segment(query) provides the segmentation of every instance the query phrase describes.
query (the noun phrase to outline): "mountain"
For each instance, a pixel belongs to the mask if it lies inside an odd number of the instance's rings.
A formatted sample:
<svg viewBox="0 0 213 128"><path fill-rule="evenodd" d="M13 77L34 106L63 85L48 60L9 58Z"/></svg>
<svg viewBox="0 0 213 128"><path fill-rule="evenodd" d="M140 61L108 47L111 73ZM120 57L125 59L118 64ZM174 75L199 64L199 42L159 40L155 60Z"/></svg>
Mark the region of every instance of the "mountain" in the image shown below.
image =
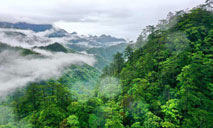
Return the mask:
<svg viewBox="0 0 213 128"><path fill-rule="evenodd" d="M6 43L12 46L17 46L21 47L28 48L36 46L46 45L52 43L52 41L46 37L38 35L39 32L34 32L30 30L17 29L11 28L0 28L0 41L4 43Z"/></svg>
<svg viewBox="0 0 213 128"><path fill-rule="evenodd" d="M33 47L36 48L37 48L49 51L56 52L61 52L68 53L68 49L66 49L63 45L56 42L57 43L46 45L48 46Z"/></svg>
<svg viewBox="0 0 213 128"><path fill-rule="evenodd" d="M0 95L11 91L6 97L0 98L0 127L3 128L212 128L213 124L213 49L213 16L212 9L204 7L209 4L213 4L211 0L207 0L205 5L201 5L190 10L177 12L155 26L147 26L139 37L136 44L129 45L125 50L124 55L118 52L111 59L108 52L116 52L117 47L113 50L114 46L123 47L121 43L114 45L89 48L84 48L93 55L79 51L75 53L65 52L64 49L70 49L67 44L72 43L51 43L39 48L39 47L28 49L32 52L37 51L39 55L29 54L23 55L19 53L26 50L20 47L14 47L7 44L0 44ZM113 61L101 72L92 66L94 62L94 55L102 62L107 59ZM91 37L78 36L76 32L72 34L79 39L92 40ZM72 39L67 35L59 39ZM106 40L104 38L103 45Z"/></svg>
<svg viewBox="0 0 213 128"><path fill-rule="evenodd" d="M92 48L91 48L85 51L88 52L86 53L98 55L104 58L104 59L109 61L110 63L113 59L113 56L118 52L123 53L128 44L126 43L119 43L121 44L113 45L108 47Z"/></svg>
<svg viewBox="0 0 213 128"><path fill-rule="evenodd" d="M96 57L97 61L96 67L101 70L102 69L111 62L114 54L118 52L124 52L125 47L128 45L126 40L125 39L113 37L109 35L94 36L90 35L89 36L79 35L76 32L70 33L62 29L53 27L52 25L44 24L38 24L20 23L16 23L0 22L0 41L8 44L15 47L17 46L20 47L30 49L36 48L48 50L54 52L79 52L88 54L92 54Z"/></svg>
<svg viewBox="0 0 213 128"><path fill-rule="evenodd" d="M125 42L125 40L121 38L116 38L109 35L103 35L99 36L89 36L98 42L104 43L115 42Z"/></svg>
<svg viewBox="0 0 213 128"><path fill-rule="evenodd" d="M148 36L142 39L140 34L137 44L138 47L135 51L130 48L125 52L128 58L126 62L120 54L116 54L113 62L106 69L105 67L103 76L108 76L120 78L122 87L122 93L117 96L112 104L118 108L117 113L123 112L125 113L119 114L124 118L120 118L120 124L117 124L118 121L113 119L109 122L115 127L148 128L197 128L201 127L210 128L213 126L212 118L213 120L213 100L212 96L213 82L212 75L213 77L213 15L212 10L206 9L204 4L191 10L177 12L173 15L162 22L155 26L148 26L145 30ZM105 102L107 104L112 102L111 99ZM99 98L103 95L100 91ZM119 115L114 113L115 117Z"/></svg>
<svg viewBox="0 0 213 128"><path fill-rule="evenodd" d="M7 44L1 43L0 41L0 53L6 50L13 51L17 51L22 52L20 53L24 56L29 55L38 55L40 54L36 52L29 49L27 49L19 47L13 47Z"/></svg>
<svg viewBox="0 0 213 128"><path fill-rule="evenodd" d="M56 30L51 33L47 35L46 36L50 38L63 37L70 35L69 34L69 33L62 29L58 29Z"/></svg>
<svg viewBox="0 0 213 128"><path fill-rule="evenodd" d="M85 63L78 61L75 63L64 66L60 65L55 69L51 66L57 65L61 61L64 63L68 63L67 58L61 59L54 56L58 52L58 48L56 51L54 46L58 46L62 48L62 46L56 43L46 48L54 53L53 56L47 56L41 53L36 53L32 50L26 49L19 47L13 47L6 44L0 43L0 62L1 66L0 69L2 74L0 76L0 112L5 112L4 114L0 114L0 127L31 127L31 124L26 120L20 118L29 118L25 113L32 114L31 111L40 111L42 104L49 106L51 102L57 99L61 99L60 104L65 107L66 102L70 102L74 100L78 100L82 102L86 101L94 95L93 90L99 78L100 74L99 70ZM50 75L55 73L54 69L55 70L62 69L60 75L56 77L52 77L45 79L46 75ZM14 85L6 86L8 87L2 86L8 84L7 78L4 77L5 71L11 75L7 75L9 81L14 81ZM23 108L31 106L28 101L33 101L35 104L26 111ZM24 103L17 108L13 109L13 105L20 103ZM26 80L30 80L24 85L20 86L20 83ZM68 57L73 57L75 55L72 53L63 53L64 56L70 54L72 55ZM12 86L11 90L2 91L3 87L7 88L11 87ZM38 78L34 79L34 78L38 73L42 73ZM15 112L20 113L18 114L19 119L17 119ZM8 64L13 66L8 66L12 69L5 68ZM79 58L74 57L72 61L74 61ZM27 63L32 63L32 65L27 66L26 62ZM22 64L27 67L20 68ZM58 96L63 94L63 97L59 98ZM48 71L48 74L42 75L44 73ZM40 99L43 103L36 101ZM7 98L2 98L5 94ZM33 118L38 118L35 114ZM82 57L82 54L76 57ZM54 63L50 62L55 59ZM18 79L18 83L16 80L13 79ZM47 50L44 47L43 50ZM11 92L8 95L7 92ZM33 97L30 96L32 93ZM20 53L20 55L16 55ZM37 67L37 69L33 69ZM38 66L43 65L45 66ZM16 121L19 120L23 121ZM6 79L6 81L3 80Z"/></svg>
<svg viewBox="0 0 213 128"><path fill-rule="evenodd" d="M4 22L0 22L0 28L11 28L20 29L27 30L31 30L35 32L39 32L49 30L53 28L53 26L49 24L33 24L22 22L14 23Z"/></svg>
<svg viewBox="0 0 213 128"><path fill-rule="evenodd" d="M109 35L94 36L90 35L91 36L78 35L76 32L70 33L62 29L53 27L52 25L48 24L32 24L20 22L16 23L2 22L0 22L0 34L1 34L6 38L7 38L15 40L15 39L20 42L25 43L29 45L35 45L37 41L39 43L37 45L42 44L47 44L53 42L53 40L59 40L54 42L65 43L69 46L75 50L74 46L75 47L79 47L79 49L75 48L78 50L82 47L84 48L82 50L93 47L107 47L113 45L115 45L121 43L126 43L126 40L119 38L113 37ZM34 32L32 32L28 31L30 30Z"/></svg>
<svg viewBox="0 0 213 128"><path fill-rule="evenodd" d="M55 60L55 65L57 66L57 63L61 63L60 66L55 69L56 70L60 69L60 72L55 72L60 75L56 77L53 74L53 77L50 77L46 80L34 80L37 82L46 82L50 79L55 80L59 79L64 82L62 83L71 86L72 84L72 88L77 86L77 84L80 84L85 86L85 88L94 88L94 86L100 75L100 71L98 70L94 67L90 65L89 66L87 60L88 61L91 61L86 57L91 57L89 56L77 53L73 53L71 52L60 44L56 43L49 45L45 47L35 47L32 49L26 49L19 47L13 47L9 45L2 43L0 43L0 55L1 57L0 62L2 67L7 66L3 64L12 64L13 67L20 68L19 62L18 62L20 59L22 64L26 63L30 63L32 62L40 64L41 66L37 65L27 68L33 68L40 67L38 70L41 70L43 73L49 70L50 70L50 72L54 73L52 66L54 66L54 63L51 63L52 60ZM18 76L22 79L26 77L27 79L28 75L27 72L28 69L25 72L24 70L19 73L24 75L22 77ZM49 51L52 53L50 54L44 54L45 51ZM83 61L80 57L84 57L87 61ZM30 77L37 74L31 74L31 70L30 73ZM33 79L27 84L32 84ZM0 75L0 82L2 82L2 78ZM7 56L3 56L5 52ZM41 49L42 51L38 51L38 49ZM65 65L61 65L61 64L65 63ZM69 58L73 58L72 57L74 58L69 60ZM15 55L14 57L10 55ZM72 62L72 61L76 61L77 62ZM44 64L44 68L42 65ZM45 66L46 64L48 67ZM40 69L43 68L45 69ZM18 71L20 70L19 68ZM31 69L34 70L36 69ZM1 93L1 88L0 91Z"/></svg>
<svg viewBox="0 0 213 128"><path fill-rule="evenodd" d="M109 35L108 36L104 35L98 36L84 36L72 35L73 39L69 39L68 42L67 46L71 48L76 49L79 51L83 51L87 50L91 48L101 48L105 47L103 48L109 47L115 45L117 45L121 43L127 43L127 41L123 39L113 37Z"/></svg>

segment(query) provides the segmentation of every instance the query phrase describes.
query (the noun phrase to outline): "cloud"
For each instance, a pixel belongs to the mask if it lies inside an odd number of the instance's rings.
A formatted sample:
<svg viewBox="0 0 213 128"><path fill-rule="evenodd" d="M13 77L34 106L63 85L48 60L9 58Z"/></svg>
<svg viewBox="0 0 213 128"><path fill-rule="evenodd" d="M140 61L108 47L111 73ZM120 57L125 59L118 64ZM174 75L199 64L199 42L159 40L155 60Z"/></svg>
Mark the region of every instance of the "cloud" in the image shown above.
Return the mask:
<svg viewBox="0 0 213 128"><path fill-rule="evenodd" d="M63 71L64 68L72 64L79 64L77 65L84 63L91 65L95 64L95 60L92 56L86 55L74 54L56 53L56 54L45 52L47 51L38 51L46 55L46 57L36 57L32 55L25 56L25 57L21 56L19 52L11 51L7 51L0 52L0 95L6 95L8 92L13 91L17 88L23 87L24 86L31 82L35 82L43 80L46 80L50 78L56 78L60 76Z"/></svg>
<svg viewBox="0 0 213 128"><path fill-rule="evenodd" d="M100 81L100 88L99 86L98 90L100 93L102 95L108 98L112 98L116 96L121 93L121 89L122 89L120 84L120 80L116 78L112 77L104 77L106 78L102 78Z"/></svg>
<svg viewBox="0 0 213 128"><path fill-rule="evenodd" d="M52 40L47 37L43 36L46 34L51 32L47 31L38 33L36 33L30 30L11 29L8 29L0 28L0 42L6 43L12 46L20 46L26 48L36 46L42 46L47 45L55 42L52 41Z"/></svg>
<svg viewBox="0 0 213 128"><path fill-rule="evenodd" d="M38 23L54 23L59 26L62 27L70 32L75 31L79 32L81 34L110 34L114 36L123 37L125 38L136 39L136 38L140 32L146 25L155 24L160 20L166 17L167 13L171 11L176 11L188 8L194 7L205 2L205 0L180 0L176 1L172 0L53 0L49 1L39 0L19 0L19 2L16 0L2 0L0 5L1 9L0 16L1 16L0 20L19 21L24 21Z"/></svg>
<svg viewBox="0 0 213 128"><path fill-rule="evenodd" d="M63 44L68 44L66 43L70 41L68 40L76 39L76 36L73 35L73 36L62 37L48 38L48 35L55 32L58 28L56 26L56 28L48 30L41 32L34 32L30 30L12 29L4 28L0 28L0 42L8 44L12 46L17 46L25 48L31 48L35 46L46 46L50 44L52 44L56 42Z"/></svg>

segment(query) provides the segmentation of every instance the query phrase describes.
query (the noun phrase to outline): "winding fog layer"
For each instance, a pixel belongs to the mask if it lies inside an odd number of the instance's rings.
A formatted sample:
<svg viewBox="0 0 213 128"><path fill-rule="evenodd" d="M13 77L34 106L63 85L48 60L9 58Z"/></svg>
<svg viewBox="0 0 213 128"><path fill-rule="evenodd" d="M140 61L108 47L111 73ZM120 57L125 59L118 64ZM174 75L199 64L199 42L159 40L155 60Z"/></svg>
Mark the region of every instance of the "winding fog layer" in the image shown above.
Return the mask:
<svg viewBox="0 0 213 128"><path fill-rule="evenodd" d="M2 42L8 44L12 46L17 46L21 47L28 48L36 46L44 46L57 42L63 43L67 41L65 38L52 38L52 39L45 36L55 31L53 29L42 32L34 32L30 30L13 29L1 28L0 29L0 42Z"/></svg>
<svg viewBox="0 0 213 128"><path fill-rule="evenodd" d="M31 56L24 56L26 57L21 56L19 52L11 51L7 51L0 52L0 96L5 95L9 92L12 91L17 88L22 87L26 85L31 82L34 82L42 80L46 80L53 77L55 78L61 75L62 72L65 67L70 65L73 64L80 64L85 63L91 65L95 64L95 59L91 56L77 54L73 54L57 53L55 54L44 51L36 51L46 55L44 56L47 56L42 58L29 55Z"/></svg>

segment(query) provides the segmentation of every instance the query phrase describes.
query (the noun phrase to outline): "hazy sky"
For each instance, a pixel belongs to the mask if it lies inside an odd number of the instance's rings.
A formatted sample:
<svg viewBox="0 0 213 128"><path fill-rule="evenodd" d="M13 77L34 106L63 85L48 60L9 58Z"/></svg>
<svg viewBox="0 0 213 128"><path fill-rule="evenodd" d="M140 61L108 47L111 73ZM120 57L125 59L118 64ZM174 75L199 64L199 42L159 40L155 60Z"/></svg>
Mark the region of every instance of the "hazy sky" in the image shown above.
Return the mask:
<svg viewBox="0 0 213 128"><path fill-rule="evenodd" d="M52 23L70 32L76 31L80 34L98 34L96 35L105 34L110 34L114 36L121 37L128 39L135 40L141 31L146 25L150 25L155 24L160 20L166 18L166 16L170 11L172 12L180 10L194 7L205 2L205 0L0 0L0 21L9 21L14 22L19 21L23 21L35 23Z"/></svg>

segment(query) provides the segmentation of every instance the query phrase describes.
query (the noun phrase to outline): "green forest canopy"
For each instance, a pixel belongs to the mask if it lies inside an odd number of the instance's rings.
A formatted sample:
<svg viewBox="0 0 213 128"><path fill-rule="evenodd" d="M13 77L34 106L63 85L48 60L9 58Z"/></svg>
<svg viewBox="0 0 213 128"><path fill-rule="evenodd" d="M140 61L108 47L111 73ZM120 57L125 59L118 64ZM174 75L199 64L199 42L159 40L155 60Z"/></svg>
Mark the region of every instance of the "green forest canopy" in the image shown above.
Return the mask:
<svg viewBox="0 0 213 128"><path fill-rule="evenodd" d="M141 33L135 46L128 46L123 54L118 52L115 56L112 63L103 70L103 74L97 82L93 90L88 90L93 96L80 101L74 92L70 91L71 86L70 82L66 82L69 78L63 79L66 75L58 80L50 80L42 83L34 83L8 96L7 100L1 103L0 116L0 127L5 128L26 128L30 127L37 128L128 128L209 128L213 127L213 36L213 12L208 8L211 1L207 1L206 6L202 5L187 12L183 11L179 11L174 14L170 13L167 19L163 20L156 26L149 26ZM95 70L91 72L97 74Z"/></svg>

